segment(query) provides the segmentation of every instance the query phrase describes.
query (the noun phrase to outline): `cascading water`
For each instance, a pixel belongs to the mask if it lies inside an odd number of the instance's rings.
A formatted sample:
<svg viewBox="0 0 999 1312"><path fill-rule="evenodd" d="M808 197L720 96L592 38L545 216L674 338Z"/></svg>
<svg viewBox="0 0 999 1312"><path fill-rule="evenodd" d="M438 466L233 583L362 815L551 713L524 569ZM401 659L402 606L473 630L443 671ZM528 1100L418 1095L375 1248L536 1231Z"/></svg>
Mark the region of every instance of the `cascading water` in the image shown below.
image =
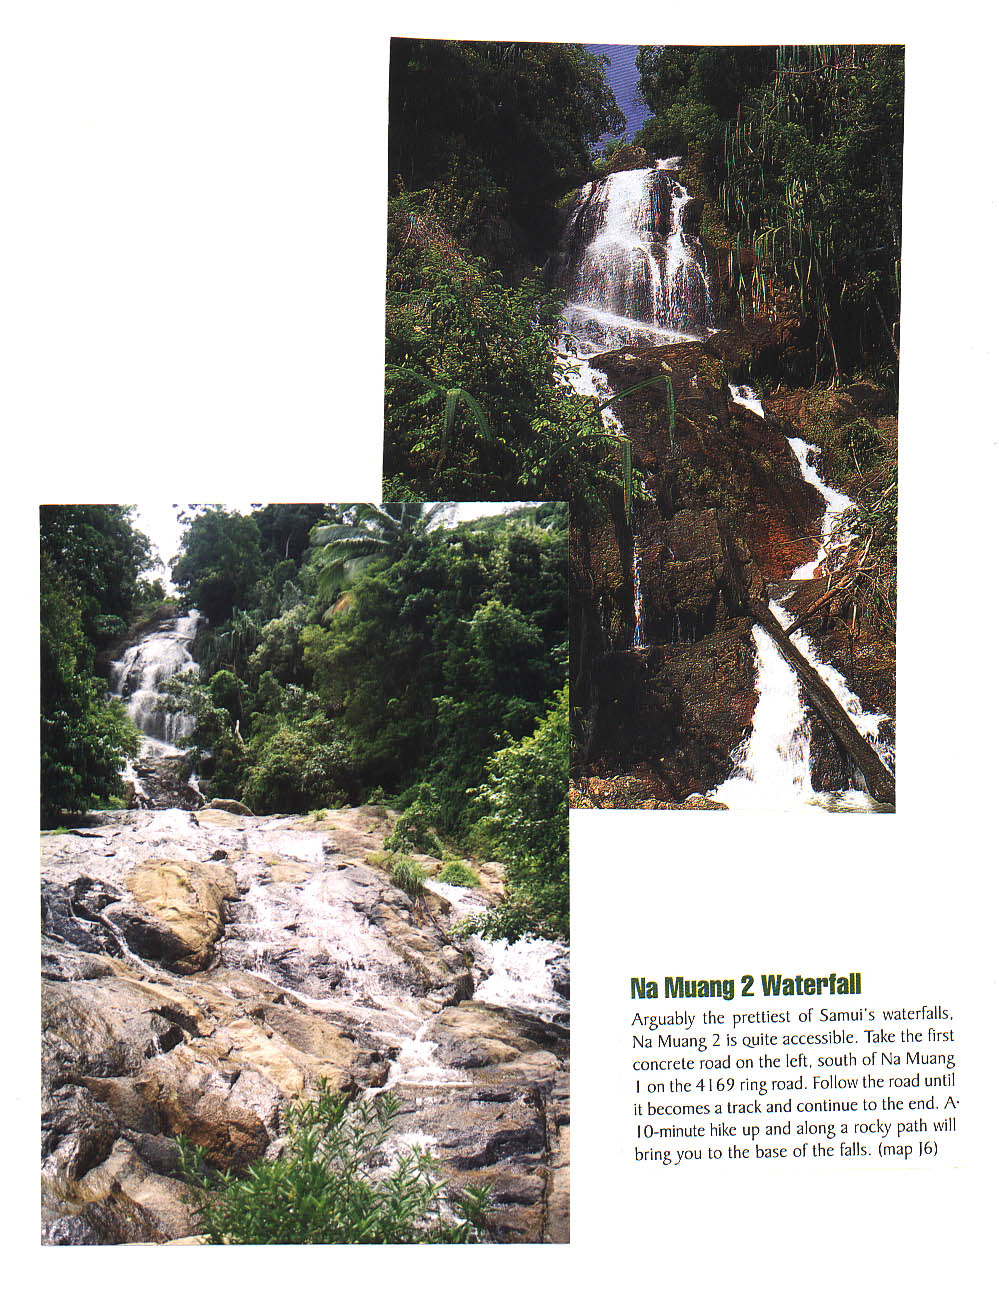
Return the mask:
<svg viewBox="0 0 999 1312"><path fill-rule="evenodd" d="M659 160L654 168L618 172L584 186L570 212L555 267L556 280L569 297L557 350L565 383L581 395L605 401L613 394L607 375L592 363L593 356L628 347L648 347L703 339L716 325L707 262L699 239L688 231L687 219L692 199L675 175L681 160ZM711 795L734 807L790 807L809 802L831 809L874 809L878 805L860 788L833 795L812 789L809 714L797 676L760 625L755 630L758 703L750 735L735 757L733 776ZM804 479L820 491L826 506L815 559L795 571L795 580L816 577L830 553L847 541L840 527L850 499L823 483L814 465L819 450L798 439L788 439ZM848 715L889 767L892 750L878 739L884 716L867 714L838 671L819 660L810 639L799 632L790 639L824 680ZM631 644L636 650L645 647L640 548L633 541L632 570L635 620ZM763 404L749 386L729 385L733 402L764 418ZM619 418L606 408L602 411L608 433L625 436ZM793 621L774 601L770 607L785 630ZM674 642L686 640L680 615L674 616Z"/></svg>
<svg viewBox="0 0 999 1312"><path fill-rule="evenodd" d="M757 703L750 735L735 754L733 775L710 795L733 809L791 809L804 803L831 810L870 810L877 806L861 787L834 793L821 793L811 783L810 734L806 705L798 679L772 639L760 625L755 625ZM813 579L830 551L850 540L842 525L843 514L852 504L848 497L824 483L814 466L819 449L797 438L787 438L805 480L817 488L826 504L816 558L795 570L792 580ZM820 659L810 639L799 630L789 639L822 678L863 736L871 743L889 769L894 765L892 748L879 740L880 730L887 716L866 711L840 672ZM762 401L747 385L730 385L732 400L764 418ZM785 631L793 622L791 615L772 599L769 607Z"/></svg>
<svg viewBox="0 0 999 1312"><path fill-rule="evenodd" d="M706 261L699 239L687 231L685 214L693 198L673 175L677 160L660 160L654 168L618 172L583 187L567 223L560 257L561 281L570 299L564 314L565 332L577 341L583 355L634 345L652 345L704 336L713 326L712 296Z"/></svg>
<svg viewBox="0 0 999 1312"><path fill-rule="evenodd" d="M128 714L142 733L139 762L125 771L125 778L132 786L140 805L157 805L158 796L165 791L172 805L178 802L178 781L168 774L164 776L154 765L155 761L183 755L176 743L196 727L192 717L161 709L160 690L165 682L179 673L197 673L199 667L189 651L202 617L195 609L185 615L166 620L125 651L120 660L113 662L110 677L111 691L123 700ZM193 773L181 790L197 801L201 793Z"/></svg>
<svg viewBox="0 0 999 1312"><path fill-rule="evenodd" d="M820 567L832 550L849 540L849 535L841 529L842 517L853 504L846 495L830 487L821 480L815 467L815 462L820 453L819 448L799 438L788 438L788 442L797 459L803 479L817 489L825 502L825 508L820 534L819 554L814 560L799 567L791 576L794 580L806 579L816 577Z"/></svg>
<svg viewBox="0 0 999 1312"><path fill-rule="evenodd" d="M641 556L639 547L636 542L633 546L633 578L635 621L633 641L632 645L635 650L643 649L646 645L646 639L644 627L644 619L641 572Z"/></svg>
<svg viewBox="0 0 999 1312"><path fill-rule="evenodd" d="M568 949L562 944L536 937L527 937L511 944L506 939L488 940L474 934L468 941L480 979L473 996L478 1000L530 1012L549 1022L566 1024L568 1020L568 1002L555 986L559 977L568 978ZM457 917L462 919L482 913L487 905L480 893L428 880L428 887L448 901Z"/></svg>
<svg viewBox="0 0 999 1312"><path fill-rule="evenodd" d="M119 813L98 827L43 836L43 956L52 1049L80 1061L73 1070L142 1079L146 1061L158 1097L219 1125L247 1129L237 1143L274 1142L280 1133L280 1105L328 1078L339 1089L373 1097L396 1085L403 1105L383 1156L409 1145L435 1148L445 1170L472 1184L484 1162L510 1202L497 1199L500 1220L512 1214L524 1238L540 1242L551 1233L548 1206L554 1170L565 1162L568 1107L567 948L533 938L514 944L485 942L456 933L457 921L487 908L485 892L428 882L426 897L409 898L372 859L394 823L381 807L343 808L316 820L301 816L243 816L209 807L194 815L175 808ZM199 953L196 970L172 970L172 944L193 944ZM65 1064L46 1060L45 1067L63 1086ZM107 1103L97 1102L98 1125L108 1126ZM140 888L132 875L145 865L150 880ZM524 1229L525 1198L532 1208L532 1230ZM122 986L111 994L100 986L109 978ZM139 1178L145 1208L150 1175ZM66 997L83 980L87 991Z"/></svg>
<svg viewBox="0 0 999 1312"><path fill-rule="evenodd" d="M464 943L472 956L477 983L473 996L474 1000L529 1013L547 1022L568 1027L568 1001L557 989L557 981L568 977L568 949L563 945L544 939L529 937L511 944L505 940L488 940L474 934ZM428 1021L401 1046L387 1084L469 1084L467 1074L442 1064L432 1041L425 1037ZM486 909L486 903L477 891L452 886L434 881L427 881L427 887L448 902L455 917L461 919L480 914Z"/></svg>
<svg viewBox="0 0 999 1312"><path fill-rule="evenodd" d="M171 745L194 728L191 717L166 712L159 707L159 688L174 675L188 672L197 673L199 667L191 655L190 648L201 618L195 609L185 615L166 620L125 651L121 659L113 663L111 674L111 690L124 700L128 714L143 734L152 739Z"/></svg>
<svg viewBox="0 0 999 1312"><path fill-rule="evenodd" d="M561 253L562 282L571 299L563 314L563 333L556 348L566 384L580 395L605 400L613 394L606 374L590 362L591 355L629 345L656 345L700 338L713 328L713 305L705 255L699 239L687 231L685 215L692 197L673 175L682 162L676 157L657 161L656 167L618 172L583 187L567 222ZM633 545L633 578L635 617L632 648L645 648L640 548ZM602 412L607 430L616 436L625 434L619 419L609 407Z"/></svg>
<svg viewBox="0 0 999 1312"><path fill-rule="evenodd" d="M386 1084L468 1085L469 1075L444 1063L426 1032L436 1017L414 1001L414 982L388 939L372 939L371 922L377 919L382 883L349 860L334 857L334 846L320 834L289 831L285 818L265 822L254 834L255 849L271 851L238 907L219 951L220 965L251 972L312 1010L347 1015L375 1030L398 1050ZM532 937L512 944L472 937L461 945L472 956L476 1000L531 1013L547 1022L568 1025L568 1002L555 988L559 977L567 974L568 950L560 944ZM463 919L487 909L481 893L427 880L427 888L449 903L454 919Z"/></svg>

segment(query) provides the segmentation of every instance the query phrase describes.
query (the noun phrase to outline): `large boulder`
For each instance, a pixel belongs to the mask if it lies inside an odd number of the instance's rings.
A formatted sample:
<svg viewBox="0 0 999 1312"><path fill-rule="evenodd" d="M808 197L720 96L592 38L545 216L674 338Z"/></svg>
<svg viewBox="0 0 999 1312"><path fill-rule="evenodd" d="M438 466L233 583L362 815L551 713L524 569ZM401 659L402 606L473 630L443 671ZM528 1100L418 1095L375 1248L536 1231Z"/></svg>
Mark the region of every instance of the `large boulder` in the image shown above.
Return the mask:
<svg viewBox="0 0 999 1312"><path fill-rule="evenodd" d="M224 924L226 900L234 900L237 892L232 869L224 864L151 858L126 873L125 883L134 900L133 904L119 904L107 910L107 919L118 926L132 951L143 958L160 962L179 973L189 974L207 967Z"/></svg>

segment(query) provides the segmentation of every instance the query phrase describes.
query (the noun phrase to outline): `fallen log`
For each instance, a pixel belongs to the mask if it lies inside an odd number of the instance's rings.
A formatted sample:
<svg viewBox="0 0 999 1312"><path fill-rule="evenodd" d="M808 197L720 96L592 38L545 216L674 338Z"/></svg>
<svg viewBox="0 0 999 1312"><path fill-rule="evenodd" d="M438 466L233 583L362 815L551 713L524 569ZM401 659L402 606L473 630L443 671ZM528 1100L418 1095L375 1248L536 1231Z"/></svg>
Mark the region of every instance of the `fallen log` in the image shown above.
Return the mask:
<svg viewBox="0 0 999 1312"><path fill-rule="evenodd" d="M868 790L875 801L895 805L895 779L874 749L861 733L828 686L811 664L791 642L771 610L751 602L749 608L752 619L764 628L798 676L810 704L826 725L844 751L862 773Z"/></svg>
<svg viewBox="0 0 999 1312"><path fill-rule="evenodd" d="M863 549L857 558L832 574L829 586L822 596L804 611L784 632L788 638L801 627L838 593L854 586L866 559L871 543L869 538Z"/></svg>

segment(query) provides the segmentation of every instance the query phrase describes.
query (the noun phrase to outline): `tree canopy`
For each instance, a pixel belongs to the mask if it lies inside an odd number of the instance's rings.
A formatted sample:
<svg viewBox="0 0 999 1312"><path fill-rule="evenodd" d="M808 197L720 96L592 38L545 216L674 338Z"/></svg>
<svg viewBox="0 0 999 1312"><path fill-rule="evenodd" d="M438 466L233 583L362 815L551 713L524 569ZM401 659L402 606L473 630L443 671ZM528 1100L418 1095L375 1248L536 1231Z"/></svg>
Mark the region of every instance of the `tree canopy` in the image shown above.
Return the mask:
<svg viewBox="0 0 999 1312"><path fill-rule="evenodd" d="M465 184L463 190L481 193L517 227L520 239L537 259L551 235L553 202L587 175L591 146L607 131L620 131L625 121L604 78L602 57L587 52L581 45L560 43L474 42L394 39L390 52L389 179L401 178L407 190L420 190L454 177Z"/></svg>
<svg viewBox="0 0 999 1312"><path fill-rule="evenodd" d="M885 45L783 47L640 47L640 92L654 113L635 140L656 154L690 154L714 188L734 246L753 248L752 275L745 300L768 312L788 306L815 326L816 375L836 379L860 363L870 363L888 379L897 379L900 287L904 47Z"/></svg>
<svg viewBox="0 0 999 1312"><path fill-rule="evenodd" d="M211 622L223 620L249 601L250 591L263 572L260 527L256 517L227 511L220 506L203 509L190 523L183 539L181 552L172 567L172 581L180 587L185 603L196 608Z"/></svg>
<svg viewBox="0 0 999 1312"><path fill-rule="evenodd" d="M441 495L470 500L504 496L564 498L570 484L591 496L601 467L617 450L581 399L563 386L552 345L564 298L547 287L541 269L561 233L560 201L590 173L592 145L607 131L621 130L625 123L603 74L605 60L576 44L397 40L392 43L390 78L388 251L386 293L385 498L409 500Z"/></svg>
<svg viewBox="0 0 999 1312"><path fill-rule="evenodd" d="M120 791L125 763L137 751L138 735L118 701L109 700L106 680L98 676L94 665L99 645L125 628L142 601L155 600L155 590L139 577L151 561L150 542L131 523L131 507L108 505L57 505L40 507L40 618L41 810L45 821L101 804Z"/></svg>

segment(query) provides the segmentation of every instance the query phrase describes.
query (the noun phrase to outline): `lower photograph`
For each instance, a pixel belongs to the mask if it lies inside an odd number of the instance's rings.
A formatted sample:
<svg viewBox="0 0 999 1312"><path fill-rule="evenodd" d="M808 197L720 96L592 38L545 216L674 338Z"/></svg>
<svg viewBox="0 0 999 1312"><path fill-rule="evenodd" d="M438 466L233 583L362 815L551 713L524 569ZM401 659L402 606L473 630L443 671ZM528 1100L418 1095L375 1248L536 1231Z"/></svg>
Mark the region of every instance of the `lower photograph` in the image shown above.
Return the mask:
<svg viewBox="0 0 999 1312"><path fill-rule="evenodd" d="M40 506L42 1007L42 1242L47 1245L568 1243L569 1235L569 992L567 510L564 503L61 505Z"/></svg>

